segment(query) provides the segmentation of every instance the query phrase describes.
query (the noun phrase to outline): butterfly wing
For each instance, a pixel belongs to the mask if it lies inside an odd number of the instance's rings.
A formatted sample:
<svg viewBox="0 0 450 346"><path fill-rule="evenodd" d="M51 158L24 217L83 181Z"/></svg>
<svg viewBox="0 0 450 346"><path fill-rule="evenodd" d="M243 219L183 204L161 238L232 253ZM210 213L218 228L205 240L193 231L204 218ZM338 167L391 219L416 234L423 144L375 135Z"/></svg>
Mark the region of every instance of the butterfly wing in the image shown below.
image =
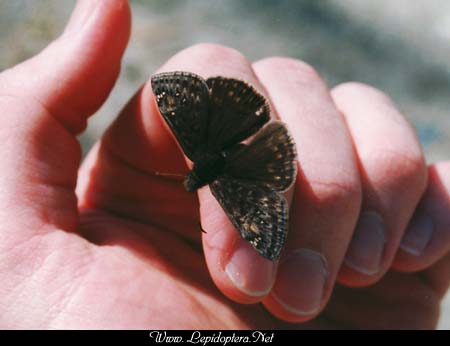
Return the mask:
<svg viewBox="0 0 450 346"><path fill-rule="evenodd" d="M262 256L270 260L274 260L278 259L286 239L288 228L288 220L287 203L284 197L271 189L258 185L235 179L222 177L210 184L211 191L243 238L249 242Z"/></svg>
<svg viewBox="0 0 450 346"><path fill-rule="evenodd" d="M206 146L206 133L208 121L209 103L209 93L207 84L201 77L191 73L185 72L170 72L154 75L151 79L152 88L160 112L171 129L185 154L190 160L195 161L195 156L199 149Z"/></svg>
<svg viewBox="0 0 450 346"><path fill-rule="evenodd" d="M271 123L257 133L249 145L241 145L227 160L227 164L225 170L225 175L242 180L246 180L259 185L279 191L284 191L292 185L295 179L297 169L296 149L295 144L285 125L282 122L276 121Z"/></svg>
<svg viewBox="0 0 450 346"><path fill-rule="evenodd" d="M209 125L208 130L208 147L213 150L219 151L241 142L258 131L270 118L270 108L265 98L260 94L250 85L242 81L234 79L219 77L213 77L206 80L210 91L211 108Z"/></svg>

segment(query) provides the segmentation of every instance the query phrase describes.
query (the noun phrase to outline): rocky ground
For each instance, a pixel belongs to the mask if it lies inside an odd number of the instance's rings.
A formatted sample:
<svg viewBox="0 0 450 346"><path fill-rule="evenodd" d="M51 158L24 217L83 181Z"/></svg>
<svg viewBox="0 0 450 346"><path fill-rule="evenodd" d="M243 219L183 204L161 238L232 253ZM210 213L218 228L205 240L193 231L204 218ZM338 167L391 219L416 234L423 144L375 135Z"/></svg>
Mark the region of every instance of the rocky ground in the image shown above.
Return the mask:
<svg viewBox="0 0 450 346"><path fill-rule="evenodd" d="M330 86L343 81L355 80L371 84L389 93L416 128L429 162L448 159L450 154L450 2L445 0L390 1L332 0L315 1L303 0L234 0L222 1L196 0L131 0L133 11L133 34L123 64L122 74L108 102L91 120L87 132L80 137L85 152L98 137L130 96L164 60L180 49L198 42L215 42L235 47L252 59L273 55L286 55L302 59L313 65L325 78ZM73 0L0 0L0 71L28 57L43 48L51 39L59 34L74 4ZM450 296L444 305L441 328L450 329Z"/></svg>

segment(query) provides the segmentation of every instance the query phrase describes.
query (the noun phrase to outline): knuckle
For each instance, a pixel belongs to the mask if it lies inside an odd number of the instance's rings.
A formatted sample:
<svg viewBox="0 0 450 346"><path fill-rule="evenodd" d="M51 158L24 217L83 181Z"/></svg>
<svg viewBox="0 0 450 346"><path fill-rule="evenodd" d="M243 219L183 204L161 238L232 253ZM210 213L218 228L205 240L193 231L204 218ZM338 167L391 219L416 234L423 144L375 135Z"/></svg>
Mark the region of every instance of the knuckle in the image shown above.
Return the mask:
<svg viewBox="0 0 450 346"><path fill-rule="evenodd" d="M401 151L383 148L370 153L370 157L363 158L362 161L368 162L370 166L365 170L372 172L373 179L383 185L405 187L415 187L415 189L420 189L421 191L425 189L427 178L427 170L424 156L420 150L415 150Z"/></svg>
<svg viewBox="0 0 450 346"><path fill-rule="evenodd" d="M430 171L434 173L436 176L437 172L441 172L444 176L449 175L445 172L450 172L450 161L449 160L445 161L440 161L436 163L429 167L431 168Z"/></svg>
<svg viewBox="0 0 450 346"><path fill-rule="evenodd" d="M340 84L336 86L332 89L332 94L336 96L341 97L358 98L363 97L377 100L385 104L392 104L390 97L384 92L369 85L359 82L351 81Z"/></svg>
<svg viewBox="0 0 450 346"><path fill-rule="evenodd" d="M243 54L237 50L233 48L213 43L199 43L189 47L183 51L190 54L203 60L209 61L212 63L219 61L228 61L231 65L235 63L242 63L243 61L248 64L247 58Z"/></svg>
<svg viewBox="0 0 450 346"><path fill-rule="evenodd" d="M302 84L324 84L324 83L318 72L310 65L300 60L295 59L286 57L269 57L257 63L263 67L261 68L267 69L271 71L277 75L283 74L289 76L290 79Z"/></svg>
<svg viewBox="0 0 450 346"><path fill-rule="evenodd" d="M361 187L358 179L342 178L338 179L317 180L311 181L309 183L314 203L323 207L328 207L336 209L347 208L359 208L362 197Z"/></svg>

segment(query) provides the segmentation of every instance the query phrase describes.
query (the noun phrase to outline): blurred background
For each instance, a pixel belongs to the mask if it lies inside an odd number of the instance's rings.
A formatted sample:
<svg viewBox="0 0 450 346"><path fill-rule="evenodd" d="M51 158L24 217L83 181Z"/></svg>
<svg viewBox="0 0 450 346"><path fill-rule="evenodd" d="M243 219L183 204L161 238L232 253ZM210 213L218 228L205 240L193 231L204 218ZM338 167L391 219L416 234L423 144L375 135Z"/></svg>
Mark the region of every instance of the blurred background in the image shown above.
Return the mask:
<svg viewBox="0 0 450 346"><path fill-rule="evenodd" d="M232 0L222 1L200 0L130 0L133 13L133 27L131 40L124 59L120 78L110 98L98 114L91 118L88 129L80 138L85 153L99 137L128 99L167 58L185 47L200 42L214 42L233 47L241 51L252 60L274 55L290 56L304 60L315 67L331 87L340 82L354 80L370 84L388 93L414 126L424 147L428 163L450 158L450 0L380 0L376 1L362 0ZM34 55L61 33L74 5L75 0L0 0L0 71ZM450 330L450 296L444 304L440 327Z"/></svg>

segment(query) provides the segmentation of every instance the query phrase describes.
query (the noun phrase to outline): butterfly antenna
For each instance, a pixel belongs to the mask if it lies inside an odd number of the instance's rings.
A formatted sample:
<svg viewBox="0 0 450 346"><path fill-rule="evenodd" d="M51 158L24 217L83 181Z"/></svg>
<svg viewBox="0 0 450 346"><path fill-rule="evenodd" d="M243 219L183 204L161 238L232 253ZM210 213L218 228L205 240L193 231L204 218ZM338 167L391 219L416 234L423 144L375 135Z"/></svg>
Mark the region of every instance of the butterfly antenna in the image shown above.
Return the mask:
<svg viewBox="0 0 450 346"><path fill-rule="evenodd" d="M165 178L169 178L174 179L178 181L182 181L185 179L185 175L181 174L169 173L165 173L157 171L151 171L152 175Z"/></svg>

